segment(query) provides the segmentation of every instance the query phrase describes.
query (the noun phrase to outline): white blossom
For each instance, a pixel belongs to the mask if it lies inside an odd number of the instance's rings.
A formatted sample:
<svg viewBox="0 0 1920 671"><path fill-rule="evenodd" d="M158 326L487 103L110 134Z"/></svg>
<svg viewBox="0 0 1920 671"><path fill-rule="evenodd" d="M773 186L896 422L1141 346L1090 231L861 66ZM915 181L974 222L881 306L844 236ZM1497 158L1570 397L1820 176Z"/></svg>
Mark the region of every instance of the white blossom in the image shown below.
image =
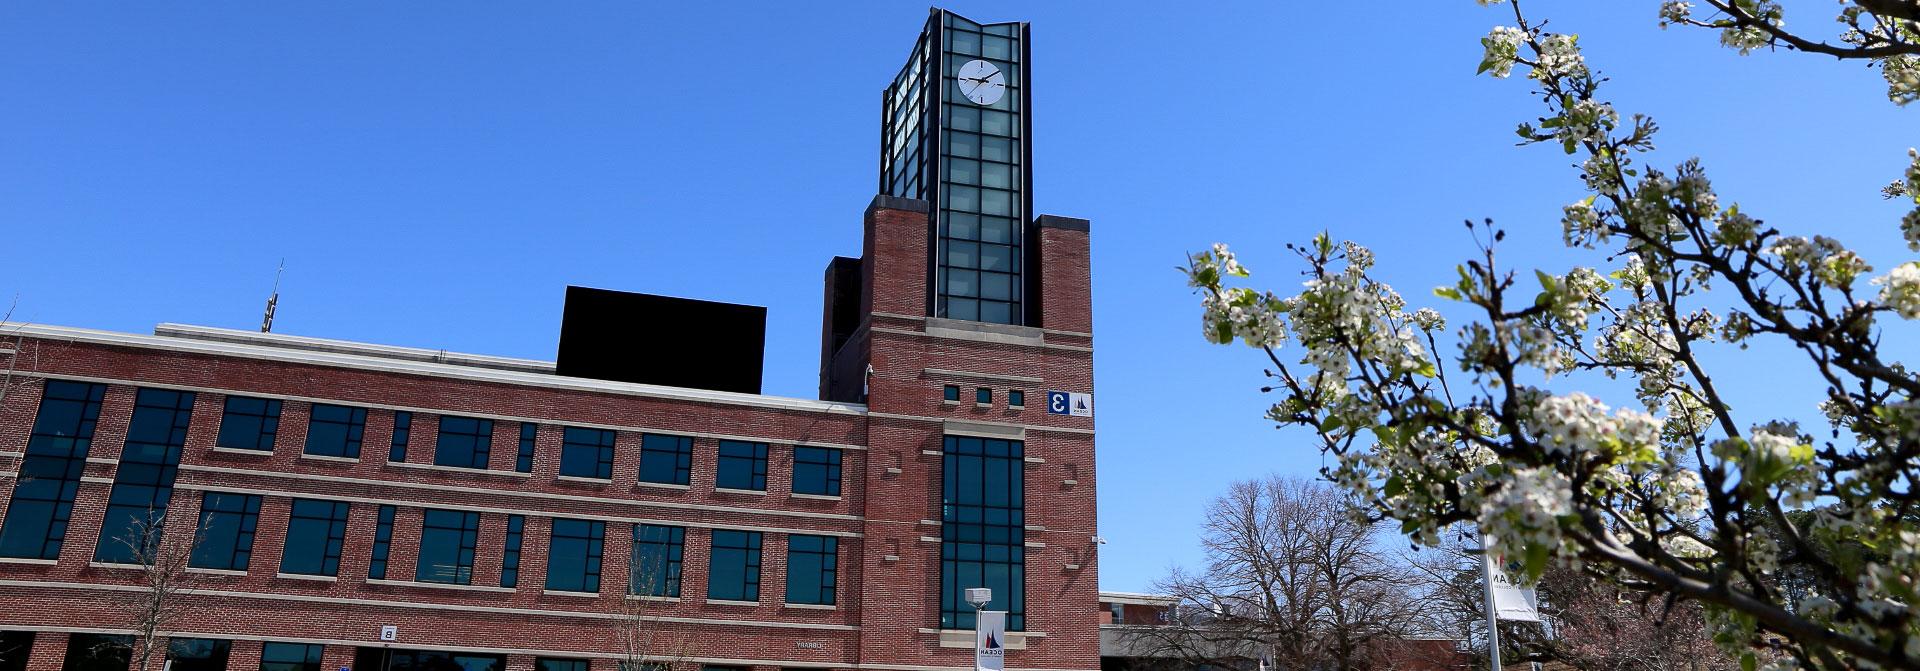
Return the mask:
<svg viewBox="0 0 1920 671"><path fill-rule="evenodd" d="M1920 319L1920 262L1908 262L1895 267L1886 275L1873 280L1873 284L1880 286L1881 290L1878 297L1879 302L1892 309L1904 319Z"/></svg>

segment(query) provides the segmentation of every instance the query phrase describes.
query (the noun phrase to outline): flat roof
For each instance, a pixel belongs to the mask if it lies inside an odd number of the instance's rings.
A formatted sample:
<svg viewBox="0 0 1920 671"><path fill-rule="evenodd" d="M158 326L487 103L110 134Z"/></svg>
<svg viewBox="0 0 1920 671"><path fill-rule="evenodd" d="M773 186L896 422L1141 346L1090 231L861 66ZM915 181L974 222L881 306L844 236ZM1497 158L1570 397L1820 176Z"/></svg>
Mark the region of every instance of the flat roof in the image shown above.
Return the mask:
<svg viewBox="0 0 1920 671"><path fill-rule="evenodd" d="M0 334L51 340L185 352L498 383L779 409L846 414L865 414L868 408L863 404L558 376L552 362L366 343L172 323L158 324L153 336L110 331L18 322L0 322Z"/></svg>

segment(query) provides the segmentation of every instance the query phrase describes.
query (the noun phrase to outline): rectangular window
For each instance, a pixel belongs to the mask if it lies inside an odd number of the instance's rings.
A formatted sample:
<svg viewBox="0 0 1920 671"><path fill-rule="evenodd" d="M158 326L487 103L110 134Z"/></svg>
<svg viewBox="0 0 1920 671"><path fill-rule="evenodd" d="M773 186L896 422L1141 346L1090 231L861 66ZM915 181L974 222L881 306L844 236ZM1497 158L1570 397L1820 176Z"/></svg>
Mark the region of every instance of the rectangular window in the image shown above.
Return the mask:
<svg viewBox="0 0 1920 671"><path fill-rule="evenodd" d="M841 495L841 468L842 454L840 449L797 446L794 450L792 492L798 494L837 496Z"/></svg>
<svg viewBox="0 0 1920 671"><path fill-rule="evenodd" d="M640 482L686 485L690 482L692 439L687 437L647 434L642 436L642 448L639 477Z"/></svg>
<svg viewBox="0 0 1920 671"><path fill-rule="evenodd" d="M945 385L943 388L943 401L958 402L960 398L960 388L956 385Z"/></svg>
<svg viewBox="0 0 1920 671"><path fill-rule="evenodd" d="M728 440L720 440L716 473L716 488L763 491L766 487L767 455L767 444Z"/></svg>
<svg viewBox="0 0 1920 671"><path fill-rule="evenodd" d="M563 443L559 474L567 476L610 479L613 462L616 431L586 428L566 427L563 433Z"/></svg>
<svg viewBox="0 0 1920 671"><path fill-rule="evenodd" d="M165 667L170 671L226 671L231 649L231 641L219 639L185 638L170 638L168 642L167 658L171 663Z"/></svg>
<svg viewBox="0 0 1920 671"><path fill-rule="evenodd" d="M203 537L192 549L189 561L189 567L225 570L248 570L261 500L261 496L218 492L204 492L198 528Z"/></svg>
<svg viewBox="0 0 1920 671"><path fill-rule="evenodd" d="M62 671L128 671L135 638L130 635L118 635L75 633L69 635Z"/></svg>
<svg viewBox="0 0 1920 671"><path fill-rule="evenodd" d="M533 468L533 463L536 446L537 432L537 423L522 422L520 426L520 433L519 450L516 461L516 472L531 473Z"/></svg>
<svg viewBox="0 0 1920 671"><path fill-rule="evenodd" d="M1022 441L958 436L944 437L941 548L941 629L972 629L975 609L964 600L965 588L990 587L993 599L987 609L1007 611L1007 627L1012 630L1024 630L1024 445Z"/></svg>
<svg viewBox="0 0 1920 671"><path fill-rule="evenodd" d="M992 389L983 387L976 390L976 403L983 404L990 404L992 401Z"/></svg>
<svg viewBox="0 0 1920 671"><path fill-rule="evenodd" d="M265 451L273 450L282 404L280 400L255 398L239 396L227 396L224 403L224 410L216 443L220 447Z"/></svg>
<svg viewBox="0 0 1920 671"><path fill-rule="evenodd" d="M44 384L42 397L4 519L0 524L0 556L33 559L57 559L66 534L73 503L89 452L106 385L48 379Z"/></svg>
<svg viewBox="0 0 1920 671"><path fill-rule="evenodd" d="M312 404L304 453L310 455L350 458L357 459L360 454L367 410L360 408L322 404Z"/></svg>
<svg viewBox="0 0 1920 671"><path fill-rule="evenodd" d="M425 511L415 581L454 584L471 584L472 573L477 539L478 513L430 509Z"/></svg>
<svg viewBox="0 0 1920 671"><path fill-rule="evenodd" d="M487 469L493 430L493 421L489 419L441 416L434 458L435 465L466 468Z"/></svg>
<svg viewBox="0 0 1920 671"><path fill-rule="evenodd" d="M831 605L835 603L837 558L837 539L833 537L804 535L788 535L786 603L799 604Z"/></svg>
<svg viewBox="0 0 1920 671"><path fill-rule="evenodd" d="M158 545L196 395L192 392L144 388L138 390L127 437L115 476L94 559L106 563L137 563L141 555L150 555Z"/></svg>
<svg viewBox="0 0 1920 671"><path fill-rule="evenodd" d="M551 658L542 657L536 659L536 671L589 671L588 660Z"/></svg>
<svg viewBox="0 0 1920 671"><path fill-rule="evenodd" d="M280 568L281 573L293 574L335 576L338 572L338 566L350 505L344 502L302 499L294 499Z"/></svg>
<svg viewBox="0 0 1920 671"><path fill-rule="evenodd" d="M0 671L27 671L27 664L32 648L35 635L32 631L0 631Z"/></svg>
<svg viewBox="0 0 1920 671"><path fill-rule="evenodd" d="M268 642L263 644L260 671L320 671L324 646L316 644Z"/></svg>
<svg viewBox="0 0 1920 671"><path fill-rule="evenodd" d="M1024 407L1024 392L1021 390L1008 390L1008 406L1017 408Z"/></svg>
<svg viewBox="0 0 1920 671"><path fill-rule="evenodd" d="M524 515L509 515L503 555L503 567L501 577L501 586L510 588L517 587L517 580L524 536L525 520Z"/></svg>
<svg viewBox="0 0 1920 671"><path fill-rule="evenodd" d="M712 534L707 596L708 600L758 601L761 560L762 532L723 530L712 530Z"/></svg>
<svg viewBox="0 0 1920 671"><path fill-rule="evenodd" d="M598 592L603 555L605 523L600 521L553 519L549 550L546 589L559 591Z"/></svg>
<svg viewBox="0 0 1920 671"><path fill-rule="evenodd" d="M396 507L391 505L383 505L378 508L376 531L372 548L368 575L369 579L386 579L387 569L394 523L396 514Z"/></svg>
<svg viewBox="0 0 1920 671"><path fill-rule="evenodd" d="M405 411L395 411L395 422L389 455L389 462L406 462L408 448L410 440L411 412Z"/></svg>
<svg viewBox="0 0 1920 671"><path fill-rule="evenodd" d="M631 562L630 594L676 598L680 596L681 575L685 529L681 527L635 524L633 530L633 546Z"/></svg>

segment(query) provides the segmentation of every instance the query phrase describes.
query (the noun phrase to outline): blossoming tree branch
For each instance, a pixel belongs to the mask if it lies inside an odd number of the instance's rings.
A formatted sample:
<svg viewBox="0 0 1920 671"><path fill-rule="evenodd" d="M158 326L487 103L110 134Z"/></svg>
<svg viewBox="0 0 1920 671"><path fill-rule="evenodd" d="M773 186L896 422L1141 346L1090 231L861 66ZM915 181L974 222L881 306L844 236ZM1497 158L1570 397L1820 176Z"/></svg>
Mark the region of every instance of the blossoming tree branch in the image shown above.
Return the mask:
<svg viewBox="0 0 1920 671"><path fill-rule="evenodd" d="M1920 668L1920 377L1882 353L1881 320L1920 319L1920 263L1906 262L1880 274L1834 239L1783 234L1717 195L1698 159L1664 169L1638 162L1652 149L1657 125L1642 114L1625 117L1599 95L1604 80L1586 64L1574 35L1549 32L1522 12L1511 3L1513 22L1486 35L1480 72L1503 78L1523 69L1544 102L1545 115L1518 128L1519 137L1581 157L1585 197L1564 208L1562 222L1567 245L1604 251L1605 267L1522 274L1500 264L1494 252L1505 234L1490 223L1467 224L1480 249L1435 296L1462 303L1474 318L1448 335L1440 312L1409 308L1402 296L1369 274L1375 260L1366 248L1323 235L1292 249L1305 265L1305 288L1287 296L1243 287L1249 272L1224 244L1191 256L1186 272L1202 300L1204 337L1221 344L1239 341L1265 351L1271 363L1272 421L1313 428L1333 462L1323 474L1352 491L1370 516L1393 520L1414 541L1433 546L1452 525L1476 525L1488 550L1521 560L1526 580L1558 561L1652 598L1704 603L1716 642L1746 668ZM1894 104L1920 101L1920 0L1858 0L1840 3L1841 36L1830 42L1786 31L1782 6L1767 0L1705 0L1706 7L1670 0L1659 7L1660 24L1715 29L1724 45L1746 52L1766 48L1864 60L1881 70ZM1818 439L1789 420L1737 416L1701 359L1702 350L1765 338L1786 342L1825 385L1826 438ZM1634 382L1632 407L1611 407L1586 393L1555 393L1521 382L1528 369L1554 375L1589 372ZM1899 224L1911 250L1920 251L1920 155L1909 150L1911 165L1883 193L1917 205ZM1445 366L1439 359L1443 334L1454 352Z"/></svg>

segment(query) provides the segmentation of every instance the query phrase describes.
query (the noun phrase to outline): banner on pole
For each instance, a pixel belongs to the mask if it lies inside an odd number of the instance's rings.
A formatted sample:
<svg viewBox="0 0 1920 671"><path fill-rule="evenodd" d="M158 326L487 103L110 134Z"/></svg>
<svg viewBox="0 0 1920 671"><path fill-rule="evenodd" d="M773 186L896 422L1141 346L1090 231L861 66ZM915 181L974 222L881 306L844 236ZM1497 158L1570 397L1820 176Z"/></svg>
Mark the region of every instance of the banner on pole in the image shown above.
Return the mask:
<svg viewBox="0 0 1920 671"><path fill-rule="evenodd" d="M1005 611L985 611L976 612L976 660L975 665L976 671L1003 671L1005 651Z"/></svg>
<svg viewBox="0 0 1920 671"><path fill-rule="evenodd" d="M1542 621L1537 606L1537 595L1535 589L1518 587L1509 578L1508 570L1518 568L1508 566L1502 559L1489 554L1483 555L1495 612L1499 620L1528 621L1537 622Z"/></svg>

